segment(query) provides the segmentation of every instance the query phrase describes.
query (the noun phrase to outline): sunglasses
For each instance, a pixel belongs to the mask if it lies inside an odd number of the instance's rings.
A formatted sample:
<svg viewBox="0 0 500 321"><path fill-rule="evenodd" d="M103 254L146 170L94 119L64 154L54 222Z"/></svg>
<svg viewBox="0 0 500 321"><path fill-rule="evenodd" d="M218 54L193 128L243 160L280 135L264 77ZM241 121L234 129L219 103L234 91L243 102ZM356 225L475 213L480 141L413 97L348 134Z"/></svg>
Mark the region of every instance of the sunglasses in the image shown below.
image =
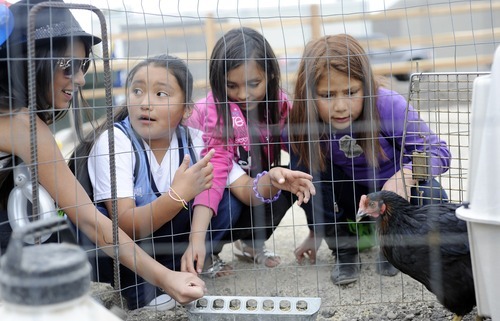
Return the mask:
<svg viewBox="0 0 500 321"><path fill-rule="evenodd" d="M57 65L63 72L65 77L70 78L74 77L78 72L80 69L84 75L85 75L88 70L90 66L90 60L89 58L83 59L79 59L67 58L65 59L60 59L57 61Z"/></svg>

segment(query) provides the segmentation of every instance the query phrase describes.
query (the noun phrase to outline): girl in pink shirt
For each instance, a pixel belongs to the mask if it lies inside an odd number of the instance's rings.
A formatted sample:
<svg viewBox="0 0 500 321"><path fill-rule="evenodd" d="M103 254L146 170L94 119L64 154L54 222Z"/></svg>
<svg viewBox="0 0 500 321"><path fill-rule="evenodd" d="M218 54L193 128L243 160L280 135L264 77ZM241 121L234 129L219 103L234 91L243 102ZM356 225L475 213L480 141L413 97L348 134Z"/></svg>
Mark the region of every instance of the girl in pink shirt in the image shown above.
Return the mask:
<svg viewBox="0 0 500 321"><path fill-rule="evenodd" d="M230 220L232 225L222 238L222 242L215 242L212 255L213 261L219 260L217 256L224 242L236 241L234 249L236 257L274 268L282 261L279 256L265 249L264 243L271 235L292 203L291 193L287 192L274 195L265 195L267 202L254 202L250 200L241 200L245 205L232 208L230 215L220 212L219 205L227 202L222 197L230 197L234 203L234 192L231 188L231 174L234 166L239 166L247 175L259 178L258 174L281 165L281 151L284 147L282 133L291 104L280 86L280 71L277 59L271 47L263 35L250 28L243 27L231 30L218 40L213 50L209 66L211 92L203 99L197 102L193 114L189 120L189 125L200 129L204 132L205 152L215 148L215 153L211 161L214 167L213 187L198 195L194 202L195 209L191 237L191 248L199 247L204 241L205 233L196 233L197 228L205 230L212 215L225 216L219 221ZM298 192L299 198L305 197Z"/></svg>

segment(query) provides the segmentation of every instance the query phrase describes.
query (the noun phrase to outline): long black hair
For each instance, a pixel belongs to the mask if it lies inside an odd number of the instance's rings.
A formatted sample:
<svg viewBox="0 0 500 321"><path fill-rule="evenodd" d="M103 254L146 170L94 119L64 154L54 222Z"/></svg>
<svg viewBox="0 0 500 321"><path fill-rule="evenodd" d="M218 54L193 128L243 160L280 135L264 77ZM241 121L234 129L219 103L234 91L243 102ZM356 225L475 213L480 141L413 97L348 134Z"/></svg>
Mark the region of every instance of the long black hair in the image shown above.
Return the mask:
<svg viewBox="0 0 500 321"><path fill-rule="evenodd" d="M249 61L254 61L266 75L266 95L264 101L258 103L258 118L259 123L267 122L271 131L271 141L280 142L280 128L279 124L281 116L280 103L280 67L276 56L271 46L264 36L253 29L246 27L231 29L217 41L212 52L209 65L209 78L211 89L217 109L218 121L216 130L224 142L233 137L233 130L227 92L227 73ZM281 144L276 142L272 146L275 164L280 162Z"/></svg>
<svg viewBox="0 0 500 321"><path fill-rule="evenodd" d="M35 48L35 68L36 90L36 108L38 115L45 123L49 124L62 118L66 114L67 109L55 110L50 103L53 93L51 90L54 77L56 70L56 63L58 59L65 58L65 54L68 48L71 44L71 38L57 38L50 41L37 41ZM24 107L28 107L29 100L28 75L28 66L27 49L25 45L9 47L9 53L4 57L0 58L0 88L0 113L14 113ZM89 57L91 50L90 46L85 42L83 42L85 46L85 58ZM77 88L79 92L81 98L81 88ZM82 104L87 105L82 98Z"/></svg>

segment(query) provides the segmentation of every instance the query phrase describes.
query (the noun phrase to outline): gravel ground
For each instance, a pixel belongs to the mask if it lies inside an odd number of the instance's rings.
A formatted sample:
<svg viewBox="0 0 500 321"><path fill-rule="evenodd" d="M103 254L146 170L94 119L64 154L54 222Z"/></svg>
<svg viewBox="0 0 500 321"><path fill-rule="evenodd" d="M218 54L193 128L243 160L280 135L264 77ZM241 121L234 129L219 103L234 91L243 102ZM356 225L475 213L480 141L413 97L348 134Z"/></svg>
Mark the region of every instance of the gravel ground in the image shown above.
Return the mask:
<svg viewBox="0 0 500 321"><path fill-rule="evenodd" d="M304 238L308 232L304 215L301 209L294 206L287 214L267 244L268 248L281 255L283 262L278 268L269 269L249 263L239 261L232 256L232 245L226 245L220 257L232 264L235 270L233 275L213 280L205 279L210 296L244 296L317 297L321 298L321 306L317 314L316 320L362 321L369 320L452 320L452 314L443 308L433 295L417 282L407 276L400 273L394 277L383 277L375 273L375 259L378 248L372 248L361 253L362 269L359 282L344 286L336 286L330 280L330 271L335 260L324 243L319 248L316 265L306 264L302 266L297 264L293 255L293 250ZM122 311L124 320L176 320L185 321L190 320L184 307L179 307L171 311L163 312L141 309L133 311ZM107 284L93 284L93 294L103 302L108 308L117 302L117 296ZM466 321L475 320L475 310L462 320Z"/></svg>

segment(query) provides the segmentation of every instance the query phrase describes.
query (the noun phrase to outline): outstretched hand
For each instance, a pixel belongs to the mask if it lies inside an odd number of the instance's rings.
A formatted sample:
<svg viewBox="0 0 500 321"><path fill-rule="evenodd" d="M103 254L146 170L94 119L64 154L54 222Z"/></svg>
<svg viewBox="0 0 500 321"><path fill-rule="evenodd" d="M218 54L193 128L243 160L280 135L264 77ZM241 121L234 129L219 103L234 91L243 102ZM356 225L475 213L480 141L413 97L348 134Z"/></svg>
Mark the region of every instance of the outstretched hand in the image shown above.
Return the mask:
<svg viewBox="0 0 500 321"><path fill-rule="evenodd" d="M296 171L281 167L273 167L269 172L271 182L273 186L279 189L288 191L294 194L298 197L298 206L309 201L311 196L316 194L315 188L312 182L312 176L306 173L300 171Z"/></svg>
<svg viewBox="0 0 500 321"><path fill-rule="evenodd" d="M213 166L210 161L216 151L212 149L200 160L190 167L190 159L189 155L185 155L182 163L176 171L172 184L172 188L187 201L192 199L204 190L211 188L213 177Z"/></svg>

